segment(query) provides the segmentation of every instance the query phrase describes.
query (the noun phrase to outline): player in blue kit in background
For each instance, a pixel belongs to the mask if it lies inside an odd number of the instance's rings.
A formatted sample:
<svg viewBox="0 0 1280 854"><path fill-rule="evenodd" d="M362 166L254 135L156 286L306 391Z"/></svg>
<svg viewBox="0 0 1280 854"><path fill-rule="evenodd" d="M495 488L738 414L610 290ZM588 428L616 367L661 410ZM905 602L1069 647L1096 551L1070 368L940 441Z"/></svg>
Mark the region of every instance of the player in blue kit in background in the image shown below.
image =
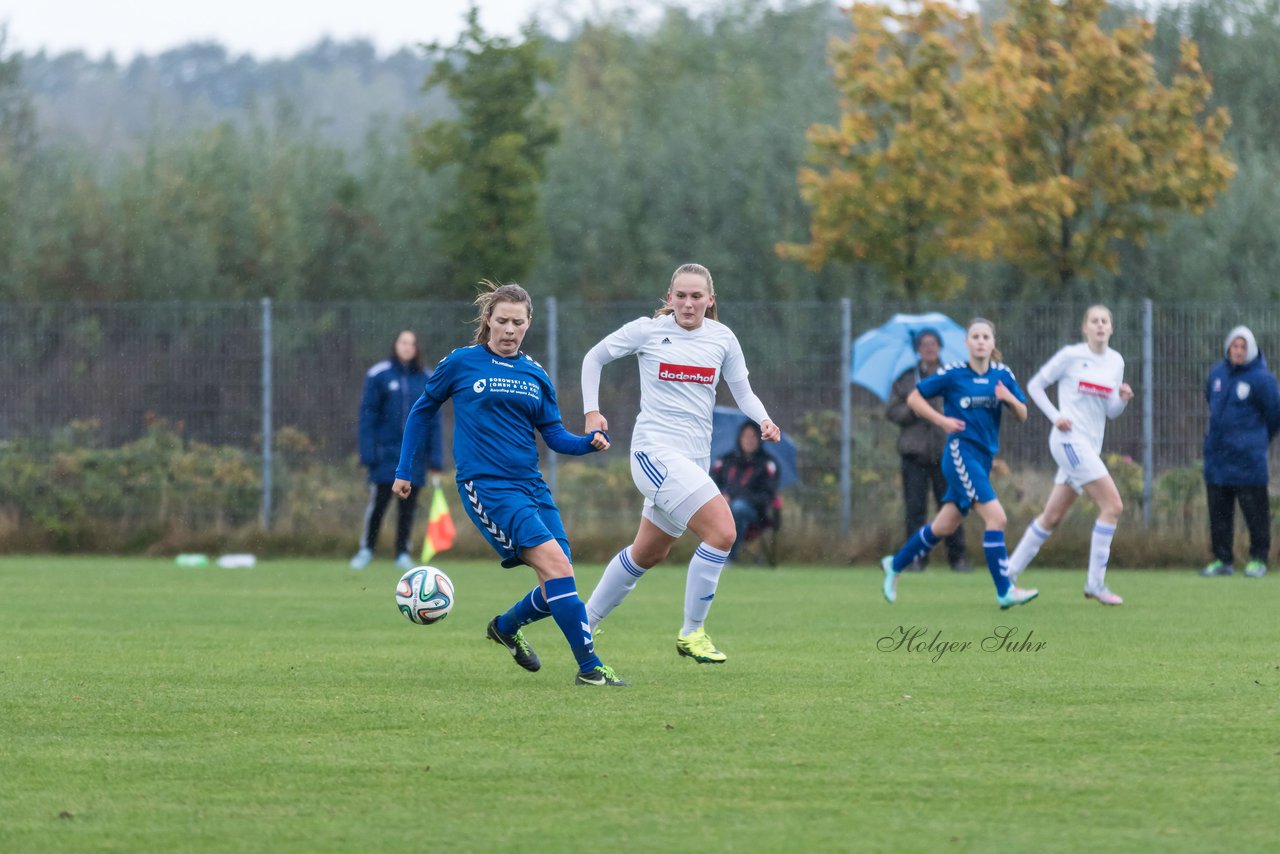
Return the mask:
<svg viewBox="0 0 1280 854"><path fill-rule="evenodd" d="M484 281L485 290L475 300L480 309L473 345L454 350L440 362L408 417L393 491L403 497L411 490L410 476L430 421L446 399L454 400L454 455L459 493L468 516L509 568L525 563L534 568L539 584L504 613L490 620L486 636L507 648L518 665L532 672L540 669L541 662L522 634L523 625L551 616L567 639L579 666L575 685L628 686L596 655L584 605L577 592L567 537L557 508L538 468L537 430L549 448L561 454L581 455L610 447L603 429L578 437L563 428L554 388L543 367L519 349L531 322L532 306L528 292L518 284L499 285Z"/></svg>
<svg viewBox="0 0 1280 854"><path fill-rule="evenodd" d="M890 604L896 601L898 579L902 571L957 529L971 508L975 508L985 524L984 553L996 590L998 605L1003 609L1028 602L1038 595L1037 590L1022 590L1011 583L1006 574L1008 560L1004 534L1007 518L988 477L997 449L1002 408L1007 406L1021 423L1028 419L1026 399L1011 370L1001 362L995 343L994 325L987 319L977 318L969 322L966 333L969 361L949 364L916 385L906 402L917 415L941 427L947 435L941 463L948 487L936 518L911 536L896 554L882 558L884 596ZM943 412L938 413L927 401L934 396L943 397Z"/></svg>

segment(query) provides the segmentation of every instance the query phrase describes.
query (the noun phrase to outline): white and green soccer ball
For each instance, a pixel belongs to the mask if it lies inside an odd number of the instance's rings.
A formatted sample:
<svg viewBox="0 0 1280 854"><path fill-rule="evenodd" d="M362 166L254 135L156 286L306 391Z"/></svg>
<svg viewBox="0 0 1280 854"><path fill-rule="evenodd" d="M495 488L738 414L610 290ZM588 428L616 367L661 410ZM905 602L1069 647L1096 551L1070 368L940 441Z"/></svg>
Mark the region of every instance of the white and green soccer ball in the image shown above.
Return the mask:
<svg viewBox="0 0 1280 854"><path fill-rule="evenodd" d="M411 622L421 625L428 625L441 621L450 614L454 604L454 587L450 578L439 569L431 566L419 566L406 572L398 582L396 590L396 602L399 609Z"/></svg>

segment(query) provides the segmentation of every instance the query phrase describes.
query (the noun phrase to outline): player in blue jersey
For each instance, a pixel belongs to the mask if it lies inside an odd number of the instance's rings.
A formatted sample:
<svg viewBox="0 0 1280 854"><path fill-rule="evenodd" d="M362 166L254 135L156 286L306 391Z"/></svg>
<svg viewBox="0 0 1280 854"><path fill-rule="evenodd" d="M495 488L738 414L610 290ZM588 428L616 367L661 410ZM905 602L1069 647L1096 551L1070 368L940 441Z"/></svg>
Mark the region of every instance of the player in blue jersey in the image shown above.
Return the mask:
<svg viewBox="0 0 1280 854"><path fill-rule="evenodd" d="M580 437L563 428L554 388L543 367L519 349L531 322L532 306L528 292L518 284L497 285L488 281L476 302L480 309L473 345L454 350L440 362L408 416L393 491L402 496L411 489L410 477L431 418L446 400L452 399L454 408L453 452L459 489L467 515L502 559L504 568L525 564L533 567L539 584L506 612L491 619L486 636L507 648L518 665L535 672L542 664L522 634L523 625L551 616L565 636L579 665L575 684L593 686L628 686L596 654L584 605L577 592L568 540L558 510L538 468L537 430L549 448L561 454L578 455L609 448L609 438L602 429Z"/></svg>
<svg viewBox="0 0 1280 854"><path fill-rule="evenodd" d="M967 327L968 362L949 364L930 377L921 380L908 397L907 405L920 417L938 425L947 435L941 464L948 484L940 509L933 521L916 532L897 553L882 559L884 597L890 604L896 601L898 576L909 564L927 554L942 539L954 532L972 507L985 523L984 554L995 585L998 605L1003 609L1031 601L1039 591L1016 588L1006 575L1008 561L1004 535L1007 518L988 477L997 450L1002 409L1007 406L1021 423L1028 418L1026 399L1011 370L1001 362L995 343L994 325L984 318L975 318ZM938 413L927 401L934 396L943 397L943 412Z"/></svg>

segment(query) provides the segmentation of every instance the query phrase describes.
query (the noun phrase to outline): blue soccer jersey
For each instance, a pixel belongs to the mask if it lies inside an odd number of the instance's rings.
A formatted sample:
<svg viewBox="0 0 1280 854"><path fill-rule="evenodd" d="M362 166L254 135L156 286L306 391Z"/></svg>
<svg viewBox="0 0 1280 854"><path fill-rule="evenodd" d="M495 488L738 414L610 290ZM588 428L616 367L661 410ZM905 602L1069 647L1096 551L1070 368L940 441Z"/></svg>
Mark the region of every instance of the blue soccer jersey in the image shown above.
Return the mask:
<svg viewBox="0 0 1280 854"><path fill-rule="evenodd" d="M915 387L925 399L942 395L944 415L964 421L967 427L962 431L948 435L948 440L954 437L965 443L971 443L993 457L998 452L1000 420L1003 404L995 395L996 383L1001 382L1021 402L1025 403L1027 399L1010 369L1001 362L992 362L985 373L978 375L967 362L956 362L942 367L932 376L921 380Z"/></svg>
<svg viewBox="0 0 1280 854"><path fill-rule="evenodd" d="M476 479L531 480L541 478L535 429L541 432L549 447L558 452L577 455L591 452L590 438L571 435L563 428L553 385L542 366L522 352L512 359L497 355L481 344L454 350L438 364L409 415L396 477L408 480L429 419L447 399L452 398L454 409L453 454L459 483Z"/></svg>

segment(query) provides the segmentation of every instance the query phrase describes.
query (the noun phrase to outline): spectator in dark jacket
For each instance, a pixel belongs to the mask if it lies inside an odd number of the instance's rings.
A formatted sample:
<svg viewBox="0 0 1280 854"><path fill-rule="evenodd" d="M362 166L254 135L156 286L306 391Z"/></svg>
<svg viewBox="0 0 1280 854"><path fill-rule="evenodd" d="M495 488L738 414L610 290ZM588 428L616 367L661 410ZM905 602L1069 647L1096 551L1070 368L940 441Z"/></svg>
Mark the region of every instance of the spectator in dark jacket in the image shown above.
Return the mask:
<svg viewBox="0 0 1280 854"><path fill-rule="evenodd" d="M395 338L390 359L376 363L367 371L359 413L358 441L360 463L367 468L370 493L359 550L349 563L353 569L364 569L372 558L383 516L392 496L392 489L400 456L405 423L411 409L423 392L428 373L424 371L415 333L405 329ZM400 499L395 543L396 565L405 571L416 565L409 549L419 487L426 483L426 468L430 469L433 477L438 477L442 466L442 435L438 414L430 425L426 441L427 453L411 476L413 490L407 498Z"/></svg>
<svg viewBox="0 0 1280 854"><path fill-rule="evenodd" d="M764 520L775 499L778 488L778 465L762 450L761 429L755 422L747 420L741 427L735 448L714 462L711 474L714 481L728 501L735 522L736 540L727 559L734 561L751 526Z"/></svg>
<svg viewBox="0 0 1280 854"><path fill-rule="evenodd" d="M1214 365L1209 374L1205 392L1209 410L1209 423L1203 451L1213 559L1200 573L1206 576L1233 574L1234 505L1239 502L1250 536L1249 560L1244 571L1247 577L1265 576L1270 547L1270 523L1268 445L1280 428L1280 392L1250 329L1240 325L1229 332L1224 342L1225 358Z"/></svg>
<svg viewBox="0 0 1280 854"><path fill-rule="evenodd" d="M916 415L905 402L920 380L935 374L940 366L941 339L939 334L930 328L915 333L913 344L918 356L917 364L903 373L893 384L887 408L887 417L902 429L896 446L900 457L906 534L909 538L925 524L928 507L928 495L931 490L938 507L946 491L946 481L940 466L941 457L945 444L945 435L942 430ZM963 527L959 527L945 542L949 565L956 571L969 571ZM922 571L927 564L927 556L908 566L909 570ZM931 402L935 409L941 412L941 398L936 398Z"/></svg>

